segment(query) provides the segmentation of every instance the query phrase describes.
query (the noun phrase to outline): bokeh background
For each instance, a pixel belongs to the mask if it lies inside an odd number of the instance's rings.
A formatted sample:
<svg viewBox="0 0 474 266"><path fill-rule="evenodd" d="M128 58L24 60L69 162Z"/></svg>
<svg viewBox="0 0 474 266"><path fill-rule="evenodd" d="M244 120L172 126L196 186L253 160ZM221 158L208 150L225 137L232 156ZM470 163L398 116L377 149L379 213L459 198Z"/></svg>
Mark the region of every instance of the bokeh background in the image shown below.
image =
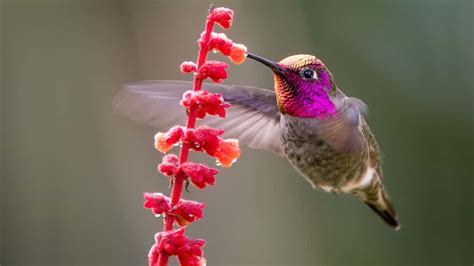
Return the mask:
<svg viewBox="0 0 474 266"><path fill-rule="evenodd" d="M360 1L213 1L236 10L234 25L228 34L234 40L244 43L254 52L277 60L296 53L315 54L324 60L334 74L340 87L349 95L363 99L370 107L369 122L384 152L385 180L404 227L398 232L391 231L367 208L352 198L313 191L285 160L262 151L246 149L235 167L222 171L214 188L198 191L194 188L184 197L206 202L205 218L188 229L189 236L207 239L205 255L211 265L473 265L473 57L473 1L366 1ZM1 60L0 143L0 265L144 265L154 233L161 230L161 221L142 208L144 190L168 192L166 179L156 173L155 167L162 157L151 147L155 130L135 123L113 112L112 99L125 82L152 79L190 79L178 72L179 63L196 58L196 40L202 30L209 1L111 1L63 0L25 1L1 0L0 11ZM272 79L269 71L256 63L248 62L238 67L231 66L228 84L253 85L272 89Z"/></svg>

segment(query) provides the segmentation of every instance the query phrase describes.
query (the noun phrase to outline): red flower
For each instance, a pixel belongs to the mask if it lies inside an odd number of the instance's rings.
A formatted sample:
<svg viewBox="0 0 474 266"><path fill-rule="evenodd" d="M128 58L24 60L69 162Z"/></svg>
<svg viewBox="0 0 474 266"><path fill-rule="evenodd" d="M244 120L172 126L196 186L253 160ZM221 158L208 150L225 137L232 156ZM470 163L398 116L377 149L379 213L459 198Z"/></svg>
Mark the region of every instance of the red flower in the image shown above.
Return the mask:
<svg viewBox="0 0 474 266"><path fill-rule="evenodd" d="M205 244L204 240L196 239L198 240L189 239L184 236L185 229L184 227L179 229L170 231L160 232L155 235L155 239L156 243L151 247L148 257L149 257L149 266L158 266L158 261L160 256L166 256L177 255L182 266L205 266L207 261L202 257L203 253L202 248Z"/></svg>
<svg viewBox="0 0 474 266"><path fill-rule="evenodd" d="M224 55L228 56L231 54L233 43L233 41L227 37L224 33L218 33L212 32L208 43L208 49L221 52ZM205 33L204 31L198 43L202 44L202 38Z"/></svg>
<svg viewBox="0 0 474 266"><path fill-rule="evenodd" d="M203 218L203 213L202 209L207 205L194 201L192 201L181 199L178 204L173 207L167 214L174 216L177 223L181 226L186 226L195 221Z"/></svg>
<svg viewBox="0 0 474 266"><path fill-rule="evenodd" d="M170 215L175 217L175 221L181 226L186 226L192 222L203 218L203 212L202 210L205 206L205 204L194 201L192 201L181 199L179 201L175 206L171 207L171 202L170 198L166 197L161 193L147 193L149 192L143 194L145 200L144 204L144 208L150 209L152 213L156 216L165 215Z"/></svg>
<svg viewBox="0 0 474 266"><path fill-rule="evenodd" d="M220 140L219 136L223 134L224 130L216 129L206 126L202 126L196 129L187 129L184 137L183 142L190 144L191 148L197 151L206 151L209 155L213 156L219 147Z"/></svg>
<svg viewBox="0 0 474 266"><path fill-rule="evenodd" d="M206 91L201 90L199 91L188 91L183 94L183 99L180 103L188 110L188 114L192 109L197 111L196 112L197 117L201 119L205 117L206 113L212 115L216 115L223 118L225 117L225 108L232 106L225 102L221 94L217 94L209 93Z"/></svg>
<svg viewBox="0 0 474 266"><path fill-rule="evenodd" d="M179 141L183 135L183 129L179 126L175 126L170 129L165 133L159 132L154 136L155 141L154 145L157 150L163 153L165 153L171 150L172 146L179 142Z"/></svg>
<svg viewBox="0 0 474 266"><path fill-rule="evenodd" d="M232 23L234 12L230 9L222 7L217 7L219 8L213 8L210 12L208 16L208 21L216 23L222 27L222 28L226 29L230 28Z"/></svg>
<svg viewBox="0 0 474 266"><path fill-rule="evenodd" d="M179 171L183 171L186 176L190 178L192 183L198 188L203 189L207 185L214 185L215 181L215 176L218 172L218 170L214 169L202 164L198 164L190 162L184 162L180 167Z"/></svg>
<svg viewBox="0 0 474 266"><path fill-rule="evenodd" d="M234 64L240 64L244 62L246 58L247 52L247 48L245 45L241 44L233 44L229 58Z"/></svg>
<svg viewBox="0 0 474 266"><path fill-rule="evenodd" d="M215 156L220 164L224 167L230 167L237 159L240 155L240 150L239 146L238 141L237 139L227 139L221 141L218 149L215 154Z"/></svg>
<svg viewBox="0 0 474 266"><path fill-rule="evenodd" d="M153 244L148 254L148 256L149 266L159 266L158 261L160 256L164 256L161 254L160 253L158 244ZM155 239L157 239L157 235L159 234L155 234ZM159 241L157 240L156 240L157 242Z"/></svg>
<svg viewBox="0 0 474 266"><path fill-rule="evenodd" d="M147 208L151 210L154 215L163 215L163 214L168 212L171 208L170 203L171 202L169 198L165 196L161 193L149 193L147 192L143 194L143 195L145 199L144 208Z"/></svg>
<svg viewBox="0 0 474 266"><path fill-rule="evenodd" d="M184 61L180 66L180 70L184 73L188 73L195 72L197 70L197 66L194 62L190 61Z"/></svg>
<svg viewBox="0 0 474 266"><path fill-rule="evenodd" d="M223 80L227 78L227 74L226 69L229 66L225 63L220 61L207 61L199 68L198 73L199 77L203 79L209 78L210 79L214 82L219 83L223 81Z"/></svg>
<svg viewBox="0 0 474 266"><path fill-rule="evenodd" d="M207 262L205 258L199 256L187 255L183 255L178 257L179 261L181 266L206 266Z"/></svg>
<svg viewBox="0 0 474 266"><path fill-rule="evenodd" d="M206 260L202 257L203 253L202 248L205 244L205 241L201 239L187 239L187 242L181 253L182 254L178 254L178 258L181 265L182 266L206 266Z"/></svg>
<svg viewBox="0 0 474 266"><path fill-rule="evenodd" d="M163 156L161 164L159 164L157 168L159 172L160 172L166 176L170 176L169 177L173 176L173 175L176 170L178 161L178 157L177 156L173 154L171 154Z"/></svg>

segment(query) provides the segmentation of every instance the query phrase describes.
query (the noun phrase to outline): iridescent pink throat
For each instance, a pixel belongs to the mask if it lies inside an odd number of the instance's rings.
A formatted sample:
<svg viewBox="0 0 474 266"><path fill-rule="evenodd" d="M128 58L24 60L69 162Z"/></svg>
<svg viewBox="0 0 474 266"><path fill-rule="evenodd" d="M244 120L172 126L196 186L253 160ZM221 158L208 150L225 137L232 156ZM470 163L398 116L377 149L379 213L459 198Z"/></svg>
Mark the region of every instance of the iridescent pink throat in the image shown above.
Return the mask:
<svg viewBox="0 0 474 266"><path fill-rule="evenodd" d="M287 73L283 76L279 74L274 74L275 90L277 97L277 101L279 108L282 113L301 118L317 118L321 119L331 117L336 114L336 107L329 97L329 95L331 88L331 81L329 75L325 70L318 71L318 80L304 80L299 76L297 72L291 72Z"/></svg>

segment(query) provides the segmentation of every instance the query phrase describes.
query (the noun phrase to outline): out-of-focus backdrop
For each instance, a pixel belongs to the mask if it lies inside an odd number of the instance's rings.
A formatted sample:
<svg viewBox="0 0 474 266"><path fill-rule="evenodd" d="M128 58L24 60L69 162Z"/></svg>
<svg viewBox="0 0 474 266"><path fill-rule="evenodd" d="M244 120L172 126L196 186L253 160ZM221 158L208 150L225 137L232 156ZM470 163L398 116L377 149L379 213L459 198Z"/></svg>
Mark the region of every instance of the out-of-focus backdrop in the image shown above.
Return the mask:
<svg viewBox="0 0 474 266"><path fill-rule="evenodd" d="M363 99L370 107L369 122L384 152L385 183L400 214L403 227L398 233L390 230L365 206L351 197L337 196L316 191L283 159L264 152L245 148L235 167L221 171L214 188L186 193L185 198L206 202L205 219L192 225L188 231L190 236L207 240L205 255L210 265L472 265L473 261L473 60L473 1L361 1L248 1L214 2L236 10L234 24L227 36L247 45L251 51L276 60L297 53L315 54L324 60L337 79L338 85L349 95ZM169 192L166 179L155 172L155 167L162 157L151 147L155 130L135 123L113 112L112 99L125 82L152 79L191 79L178 71L181 61L196 59L196 40L202 31L209 1L53 1L1 0L0 11L1 60L0 121L0 265L144 265L154 233L161 230L161 221L142 208L144 191ZM241 84L272 88L271 72L256 63L249 61L240 66L231 66L228 84Z"/></svg>

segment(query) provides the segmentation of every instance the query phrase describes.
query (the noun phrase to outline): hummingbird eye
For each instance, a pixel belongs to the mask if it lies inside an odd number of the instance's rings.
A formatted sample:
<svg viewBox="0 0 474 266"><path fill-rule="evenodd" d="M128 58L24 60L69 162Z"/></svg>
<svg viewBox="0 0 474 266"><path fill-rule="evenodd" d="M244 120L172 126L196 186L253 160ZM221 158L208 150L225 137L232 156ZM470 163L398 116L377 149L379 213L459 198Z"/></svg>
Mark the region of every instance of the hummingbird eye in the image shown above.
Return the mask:
<svg viewBox="0 0 474 266"><path fill-rule="evenodd" d="M306 80L313 80L317 79L317 75L315 71L311 69L307 68L305 69L303 69L300 73L301 77Z"/></svg>

